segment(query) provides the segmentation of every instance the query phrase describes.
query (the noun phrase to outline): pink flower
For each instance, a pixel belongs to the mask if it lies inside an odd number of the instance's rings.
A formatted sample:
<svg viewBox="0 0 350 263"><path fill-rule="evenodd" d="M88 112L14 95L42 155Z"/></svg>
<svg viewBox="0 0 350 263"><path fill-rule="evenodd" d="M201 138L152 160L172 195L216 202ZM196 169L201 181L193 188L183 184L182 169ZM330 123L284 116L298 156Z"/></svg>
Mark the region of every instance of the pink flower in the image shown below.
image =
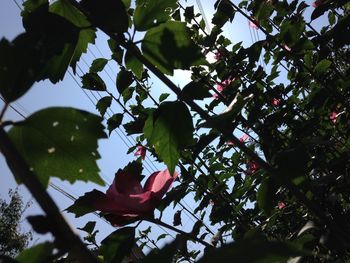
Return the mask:
<svg viewBox="0 0 350 263"><path fill-rule="evenodd" d="M234 146L235 145L233 141L232 140L228 140L227 143L227 145Z"/></svg>
<svg viewBox="0 0 350 263"><path fill-rule="evenodd" d="M90 200L92 199L92 207L104 213L107 220L114 226L122 226L136 221L148 216L152 216L153 211L179 174L176 171L172 177L168 170L154 172L147 180L143 188L141 185L138 177L132 173L120 169L116 174L113 182L105 194L96 190L88 193Z"/></svg>
<svg viewBox="0 0 350 263"><path fill-rule="evenodd" d="M334 111L330 113L329 118L332 123L335 124L337 120L338 114L336 111Z"/></svg>
<svg viewBox="0 0 350 263"><path fill-rule="evenodd" d="M312 7L316 8L321 5L323 1L321 0L316 0L316 1L312 3Z"/></svg>
<svg viewBox="0 0 350 263"><path fill-rule="evenodd" d="M137 146L137 150L134 155L135 156L141 156L142 160L144 160L146 155L147 148L141 145L139 146Z"/></svg>
<svg viewBox="0 0 350 263"><path fill-rule="evenodd" d="M252 20L248 20L248 23L249 27L250 27L257 30L259 27L258 28L259 23L255 20L253 18L254 22Z"/></svg>
<svg viewBox="0 0 350 263"><path fill-rule="evenodd" d="M278 106L280 105L281 101L280 99L274 98L272 100L272 105L277 107Z"/></svg>
<svg viewBox="0 0 350 263"><path fill-rule="evenodd" d="M246 175L251 175L258 171L260 168L259 164L257 163L253 160L252 160L248 162L247 165L247 170L245 171Z"/></svg>
<svg viewBox="0 0 350 263"><path fill-rule="evenodd" d="M282 47L287 51L290 52L291 50L291 48L287 45L286 44Z"/></svg>
<svg viewBox="0 0 350 263"><path fill-rule="evenodd" d="M230 84L234 79L234 78L232 79L226 79L222 82L217 84L216 89L220 94L226 87L230 85ZM212 97L215 99L218 99L219 97L220 96L216 93L214 93Z"/></svg>
<svg viewBox="0 0 350 263"><path fill-rule="evenodd" d="M284 206L286 206L284 202L280 201L279 200L277 207L278 205L278 209L282 209L286 207Z"/></svg>
<svg viewBox="0 0 350 263"><path fill-rule="evenodd" d="M246 141L249 137L249 135L245 134L239 139L241 141L239 142L243 142Z"/></svg>

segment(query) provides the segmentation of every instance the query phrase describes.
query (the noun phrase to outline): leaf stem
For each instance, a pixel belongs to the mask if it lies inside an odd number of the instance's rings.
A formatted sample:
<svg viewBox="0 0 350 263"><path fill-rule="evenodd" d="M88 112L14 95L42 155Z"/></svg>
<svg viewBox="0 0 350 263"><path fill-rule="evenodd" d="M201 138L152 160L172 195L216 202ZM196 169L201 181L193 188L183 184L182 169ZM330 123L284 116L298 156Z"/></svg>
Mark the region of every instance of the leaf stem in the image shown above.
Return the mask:
<svg viewBox="0 0 350 263"><path fill-rule="evenodd" d="M4 116L4 113L5 115L7 108L8 110L9 105L10 104L6 102L0 113L0 124L4 123L2 121L2 120Z"/></svg>

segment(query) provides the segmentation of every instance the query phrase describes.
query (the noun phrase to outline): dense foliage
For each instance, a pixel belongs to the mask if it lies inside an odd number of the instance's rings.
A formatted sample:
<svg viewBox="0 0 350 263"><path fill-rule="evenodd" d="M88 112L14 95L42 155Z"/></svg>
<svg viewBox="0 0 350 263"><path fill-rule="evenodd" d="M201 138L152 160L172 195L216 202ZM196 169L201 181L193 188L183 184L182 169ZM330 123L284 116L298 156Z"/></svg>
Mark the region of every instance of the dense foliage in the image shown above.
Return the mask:
<svg viewBox="0 0 350 263"><path fill-rule="evenodd" d="M350 35L349 2L344 0L318 0L314 3L296 0L240 1L219 0L214 3L213 27L210 32L206 28L205 19L190 6L183 6L181 1L171 0L152 1L108 0L102 2L97 0L58 0L50 3L46 0L26 0L22 14L25 32L12 40L0 40L0 92L6 102L1 117L11 103L25 94L35 81L47 79L55 83L62 79L70 66L75 71L80 57L95 40L97 29L109 37L108 43L112 53L111 58L97 58L81 78L82 88L105 94L96 105L101 117L72 108L46 108L17 123L2 120L2 127L11 125L9 132L0 132L0 148L13 172L32 192L47 215L30 219L34 229L41 233L52 232L56 242L40 244L18 256L19 263L34 254L38 259L54 261L67 253L81 262L120 262L131 252L136 240L154 244L153 240L147 240L147 229L135 238L135 228L131 226L120 228L104 239L94 253L89 252L70 231L45 195L45 188L51 176L72 182L83 180L102 184L95 161L99 158L96 140L106 137L101 116L106 118L108 133L123 127L129 136L136 136L137 144L128 151L137 150L138 159L118 171L114 183L105 194L94 190L79 198L68 210L79 216L96 211L102 211L101 216L118 226L144 220L170 228L179 233L175 241L161 249L156 249L144 258L144 262L171 262L175 261L222 262L345 262L350 259L350 225L349 176L350 138L349 53ZM154 217L154 207L161 211L179 201L192 192L197 205L194 214L196 221L190 234L181 231L181 211L174 211L174 228ZM222 35L224 25L237 26L236 19L243 19L263 36L248 47ZM161 183L158 176L151 175L143 189L140 184L146 153L169 168ZM107 86L100 73L111 62L119 66L115 91ZM166 76L174 74L175 69L190 70L192 81L180 89ZM206 247L200 257L198 251L189 251L186 245L190 240ZM176 186L160 201L172 180L167 176L179 172ZM208 215L211 224L221 225L218 233L210 233L203 222ZM104 113L118 103L125 110L107 118ZM89 235L88 242L95 243L94 223L83 227ZM157 78L164 84L155 86L151 85L150 76ZM155 89L165 91L158 99L153 96ZM167 99L170 91L177 96L176 100ZM134 120L126 123L123 115L129 115ZM314 25L322 19L321 28L316 30ZM130 183L119 178L125 174ZM103 207L100 200L107 200Z"/></svg>
<svg viewBox="0 0 350 263"><path fill-rule="evenodd" d="M10 190L9 193L10 200L7 203L5 199L0 199L0 255L12 257L16 256L28 246L29 241L32 237L32 233L30 232L23 233L20 227L21 222L25 210L31 203L24 204L21 197L17 190Z"/></svg>

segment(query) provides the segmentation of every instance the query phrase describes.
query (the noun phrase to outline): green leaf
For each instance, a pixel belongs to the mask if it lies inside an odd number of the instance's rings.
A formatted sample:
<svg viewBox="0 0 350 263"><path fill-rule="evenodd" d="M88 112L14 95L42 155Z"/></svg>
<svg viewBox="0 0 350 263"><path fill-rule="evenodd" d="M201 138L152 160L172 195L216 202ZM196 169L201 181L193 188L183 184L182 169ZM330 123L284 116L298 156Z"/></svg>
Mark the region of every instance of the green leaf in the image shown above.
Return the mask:
<svg viewBox="0 0 350 263"><path fill-rule="evenodd" d="M100 76L96 73L86 73L82 78L82 88L91 90L102 91L106 91L106 86L104 82Z"/></svg>
<svg viewBox="0 0 350 263"><path fill-rule="evenodd" d="M108 62L108 60L104 58L98 58L94 60L91 65L90 68L89 72L92 73L96 73L102 71Z"/></svg>
<svg viewBox="0 0 350 263"><path fill-rule="evenodd" d="M54 247L52 243L46 242L45 243L39 244L24 250L16 257L16 261L20 263L44 263L49 262L49 258L51 258Z"/></svg>
<svg viewBox="0 0 350 263"><path fill-rule="evenodd" d="M122 95L124 102L125 103L131 99L133 95L133 93L135 89L134 87L129 87L127 88L123 91L121 95Z"/></svg>
<svg viewBox="0 0 350 263"><path fill-rule="evenodd" d="M11 102L19 98L29 90L36 80L41 70L41 64L37 59L39 52L38 50L34 48L35 43L28 34L22 34L17 36L12 43L3 38L0 42L0 84L0 93L7 102Z"/></svg>
<svg viewBox="0 0 350 263"><path fill-rule="evenodd" d="M100 156L97 151L98 146L97 141L100 138L105 138L104 128L101 123L102 119L97 116L87 112L71 108L48 108L37 112L28 117L25 121L16 123L9 132L9 135L18 150L44 186L47 186L50 177L57 177L72 183L78 180L93 182L104 186L104 184L98 173L99 171L96 161Z"/></svg>
<svg viewBox="0 0 350 263"><path fill-rule="evenodd" d="M173 173L180 157L180 151L185 148L193 144L193 134L194 130L191 115L188 109L184 103L177 101L172 102L163 102L156 111L150 114L143 129L145 136L150 144L153 145L157 154L164 162L168 167L171 175Z"/></svg>
<svg viewBox="0 0 350 263"><path fill-rule="evenodd" d="M98 101L96 105L96 109L100 112L101 116L103 117L107 110L111 105L112 101L112 97L110 96L106 96L104 97L103 97Z"/></svg>
<svg viewBox="0 0 350 263"><path fill-rule="evenodd" d="M42 50L42 57L37 57L37 60L42 61L43 65L39 80L49 78L54 83L62 80L69 65L74 55L79 39L80 31L80 27L76 25L67 19L60 15L49 11L48 7L45 3L31 12L23 12L23 25L27 32L35 36L40 39L39 43ZM57 36L61 36L58 39Z"/></svg>
<svg viewBox="0 0 350 263"><path fill-rule="evenodd" d="M217 10L213 17L212 22L215 25L219 27L222 27L228 20L232 21L234 17L235 13L235 11L229 1L220 1L219 6L218 4Z"/></svg>
<svg viewBox="0 0 350 263"><path fill-rule="evenodd" d="M138 79L140 79L142 78L142 74L144 70L143 65L136 57L134 57L132 53L128 51L127 50L125 57L125 64L126 68L132 71Z"/></svg>
<svg viewBox="0 0 350 263"><path fill-rule="evenodd" d="M184 14L185 20L186 22L190 23L195 16L194 13L194 6L188 6L190 7L186 7L185 10Z"/></svg>
<svg viewBox="0 0 350 263"><path fill-rule="evenodd" d="M142 262L145 263L150 263L159 262L166 263L170 263L174 262L175 253L177 252L178 244L178 239L176 239L176 240L169 244L167 244L159 251L154 249L144 258Z"/></svg>
<svg viewBox="0 0 350 263"><path fill-rule="evenodd" d="M315 67L315 69L314 69L316 74L321 74L326 72L332 63L332 62L326 59L324 59L320 61Z"/></svg>
<svg viewBox="0 0 350 263"><path fill-rule="evenodd" d="M233 258L237 262L261 263L282 262L286 262L291 257L301 256L307 254L295 245L291 243L274 241L268 241L264 239L260 238L251 238L247 239L243 239L210 251L197 263L227 262L231 262Z"/></svg>
<svg viewBox="0 0 350 263"><path fill-rule="evenodd" d="M137 4L134 15L134 23L136 30L141 31L145 31L153 27L170 19L170 14L176 9L177 5L177 0L143 0L141 1L137 1Z"/></svg>
<svg viewBox="0 0 350 263"><path fill-rule="evenodd" d="M89 18L92 25L98 27L103 30L109 33L122 33L127 31L128 27L128 16L124 4L121 0L105 0L102 5L101 2L97 0L84 0L80 2L80 3L84 9L89 13Z"/></svg>
<svg viewBox="0 0 350 263"><path fill-rule="evenodd" d="M174 69L187 69L191 66L199 65L205 63L204 57L199 46L196 45L192 39L192 33L189 28L187 28L185 23L174 21L169 21L149 30L148 30L142 42L142 50L145 57L147 58L164 73L167 74L172 75Z"/></svg>
<svg viewBox="0 0 350 263"><path fill-rule="evenodd" d="M276 205L275 195L277 190L276 185L272 178L271 177L264 178L258 190L257 195L257 201L259 208L263 210L266 216L270 216L273 210Z"/></svg>
<svg viewBox="0 0 350 263"><path fill-rule="evenodd" d="M182 95L192 100L202 100L205 98L212 97L212 95L210 94L208 86L203 82L203 83L199 81L192 81L184 87L182 91Z"/></svg>
<svg viewBox="0 0 350 263"><path fill-rule="evenodd" d="M115 114L107 120L107 124L109 132L109 134L110 136L111 132L120 126L122 122L123 118L123 114L119 113L118 113L116 114Z"/></svg>
<svg viewBox="0 0 350 263"><path fill-rule="evenodd" d="M132 249L135 244L135 227L125 227L115 231L103 240L102 239L100 250L106 263L121 263L125 257L130 255Z"/></svg>
<svg viewBox="0 0 350 263"><path fill-rule="evenodd" d="M93 203L97 200L102 200L105 196L105 194L97 190L93 190L93 191L85 193L82 197L81 195L77 200L76 199L73 205L69 206L66 210L68 212L75 214L76 217L80 217L86 214L96 211L96 210L93 205Z"/></svg>
<svg viewBox="0 0 350 263"><path fill-rule="evenodd" d="M123 69L121 69L117 76L116 83L118 92L121 94L123 93L123 91L131 85L133 81L133 74L129 71L127 71Z"/></svg>
<svg viewBox="0 0 350 263"><path fill-rule="evenodd" d="M169 93L162 93L159 98L159 102L161 102L167 99L170 95Z"/></svg>
<svg viewBox="0 0 350 263"><path fill-rule="evenodd" d="M87 20L86 16L73 6L67 1L55 1L49 8L50 12L60 15L72 23L76 26L80 28L85 28L80 30L78 42L75 45L73 54L71 58L68 62L72 67L75 72L76 64L79 60L82 54L86 52L89 43L95 44L94 43L96 36L95 29L86 27L91 27L91 23Z"/></svg>

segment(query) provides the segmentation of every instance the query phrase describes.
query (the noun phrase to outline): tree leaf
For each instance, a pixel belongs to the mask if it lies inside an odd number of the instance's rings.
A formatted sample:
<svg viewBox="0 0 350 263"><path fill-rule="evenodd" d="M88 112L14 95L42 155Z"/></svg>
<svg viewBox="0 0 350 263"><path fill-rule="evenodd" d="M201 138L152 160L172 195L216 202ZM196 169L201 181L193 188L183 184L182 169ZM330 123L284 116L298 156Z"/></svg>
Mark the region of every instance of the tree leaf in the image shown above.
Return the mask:
<svg viewBox="0 0 350 263"><path fill-rule="evenodd" d="M106 91L106 86L104 82L100 76L96 73L86 73L82 78L82 88L91 90L102 91Z"/></svg>
<svg viewBox="0 0 350 263"><path fill-rule="evenodd" d="M49 258L52 257L52 253L54 248L53 244L48 242L46 242L34 246L27 249L23 251L16 257L16 261L20 263L44 263L48 262Z"/></svg>
<svg viewBox="0 0 350 263"><path fill-rule="evenodd" d="M143 65L138 59L136 59L131 52L127 51L124 60L125 58L125 64L126 68L132 71L138 79L140 79L142 78L142 74L144 70Z"/></svg>
<svg viewBox="0 0 350 263"><path fill-rule="evenodd" d="M29 34L20 34L12 43L3 38L0 42L0 84L0 92L1 94L7 102L11 102L17 99L27 92L37 79L41 69L41 63L37 59L39 52L38 50L34 48L35 43L32 39Z"/></svg>
<svg viewBox="0 0 350 263"><path fill-rule="evenodd" d="M101 123L102 119L97 116L87 112L71 108L62 108L54 107L38 111L30 116L24 121L15 124L9 132L9 135L16 147L28 164L33 170L43 185L47 186L50 177L57 177L72 183L78 180L94 182L101 185L105 185L98 174L99 170L95 161L100 157L97 151L97 139L106 137Z"/></svg>
<svg viewBox="0 0 350 263"><path fill-rule="evenodd" d="M159 97L159 102L161 102L167 99L170 95L169 93L162 93Z"/></svg>
<svg viewBox="0 0 350 263"><path fill-rule="evenodd" d="M315 67L315 69L314 69L316 74L321 74L326 72L332 63L332 62L326 59L324 59L320 61Z"/></svg>
<svg viewBox="0 0 350 263"><path fill-rule="evenodd" d="M212 96L209 91L208 87L206 84L199 81L192 81L184 87L182 91L182 95L192 100L202 100L205 98L212 97Z"/></svg>
<svg viewBox="0 0 350 263"><path fill-rule="evenodd" d="M96 104L96 108L100 113L102 117L103 117L107 110L111 105L112 101L112 97L110 96L106 96L99 99L99 100Z"/></svg>
<svg viewBox="0 0 350 263"><path fill-rule="evenodd" d="M96 26L107 32L112 33L122 33L127 31L128 27L128 16L124 4L121 0L105 0L102 5L99 0L84 0L80 2L82 6L89 14L89 19L92 25Z"/></svg>
<svg viewBox="0 0 350 263"><path fill-rule="evenodd" d="M134 23L136 30L141 31L145 31L153 27L170 19L170 14L176 9L177 5L177 0L143 0L141 1L137 1L137 4L134 15Z"/></svg>
<svg viewBox="0 0 350 263"><path fill-rule="evenodd" d="M174 239L176 240L169 244L167 244L159 251L155 250L155 249L150 252L143 260L142 262L145 263L150 263L159 262L166 263L170 263L174 262L174 256L177 250L178 244L178 239Z"/></svg>
<svg viewBox="0 0 350 263"><path fill-rule="evenodd" d="M117 76L116 83L118 92L121 94L123 93L123 91L131 85L133 81L133 74L129 71L127 71L123 69L121 69Z"/></svg>
<svg viewBox="0 0 350 263"><path fill-rule="evenodd" d="M268 177L263 179L263 180L258 190L257 195L257 201L259 208L263 210L266 216L270 216L276 204L275 196L276 192L276 185L271 176Z"/></svg>
<svg viewBox="0 0 350 263"><path fill-rule="evenodd" d="M115 231L103 240L102 239L100 250L106 263L121 263L125 257L130 255L132 249L135 244L135 227L125 227Z"/></svg>
<svg viewBox="0 0 350 263"><path fill-rule="evenodd" d="M171 175L173 173L180 157L180 151L186 147L192 145L194 141L193 136L194 129L193 127L192 118L188 109L184 103L177 101L172 102L163 102L156 111L149 115L148 119L147 119L143 130L145 136L150 144L153 145L157 154L164 162L168 167Z"/></svg>
<svg viewBox="0 0 350 263"><path fill-rule="evenodd" d="M118 113L116 114L115 114L107 120L108 130L109 130L109 134L110 136L111 132L120 126L122 122L123 118L123 114L119 113Z"/></svg>
<svg viewBox="0 0 350 263"><path fill-rule="evenodd" d="M69 206L66 210L68 212L75 214L76 217L80 217L86 214L96 211L96 210L93 205L96 200L102 199L105 195L105 194L97 190L93 190L93 191L85 193L84 195L79 197L73 204L74 205Z"/></svg>
<svg viewBox="0 0 350 263"><path fill-rule="evenodd" d="M54 13L60 15L72 23L76 26L80 28L86 28L80 30L79 34L79 38L74 48L74 52L71 58L68 62L72 67L74 72L75 72L76 63L78 62L82 54L86 52L89 43L94 43L96 36L95 32L96 30L92 28L87 28L91 26L91 24L87 19L85 15L83 14L77 9L68 2L70 1L57 1L50 5L49 10Z"/></svg>
<svg viewBox="0 0 350 263"><path fill-rule="evenodd" d="M94 60L91 65L90 68L89 72L92 73L90 72L96 73L102 71L108 62L108 60L104 58L98 58Z"/></svg>
<svg viewBox="0 0 350 263"><path fill-rule="evenodd" d="M275 241L268 241L264 239L260 238L251 238L247 239L240 240L211 251L198 261L198 263L227 262L231 262L234 258L234 261L240 262L259 263L282 262L286 262L290 257L300 256L305 254L305 251L303 251L298 248L294 244L285 242L286 243Z"/></svg>
<svg viewBox="0 0 350 263"><path fill-rule="evenodd" d="M94 221L91 221L87 222L85 226L81 228L78 228L78 229L88 233L91 234L93 231L96 225L96 222Z"/></svg>
<svg viewBox="0 0 350 263"><path fill-rule="evenodd" d="M192 39L192 33L189 28L186 27L186 23L174 21L169 21L158 26L148 30L142 42L142 50L145 57L146 57L164 73L167 74L172 75L174 69L187 69L191 66L199 65L205 63L204 57L199 46L196 45Z"/></svg>

